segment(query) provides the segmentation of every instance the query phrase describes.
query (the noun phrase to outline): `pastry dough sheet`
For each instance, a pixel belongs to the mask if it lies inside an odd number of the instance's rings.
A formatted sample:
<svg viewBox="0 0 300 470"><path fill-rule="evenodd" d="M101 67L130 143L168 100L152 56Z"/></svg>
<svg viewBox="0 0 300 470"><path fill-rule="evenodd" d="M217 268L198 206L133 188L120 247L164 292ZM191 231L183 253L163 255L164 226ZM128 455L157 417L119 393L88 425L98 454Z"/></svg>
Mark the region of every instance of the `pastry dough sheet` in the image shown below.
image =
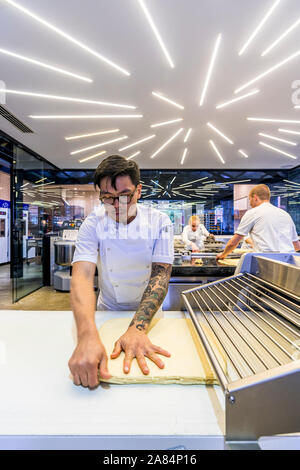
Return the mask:
<svg viewBox="0 0 300 470"><path fill-rule="evenodd" d="M219 261L217 262L221 265L237 267L238 263L239 263L239 259L222 259L218 260Z"/></svg>
<svg viewBox="0 0 300 470"><path fill-rule="evenodd" d="M136 359L133 359L129 374L124 374L123 369L124 352L123 351L117 359L108 359L108 369L112 377L107 380L100 379L108 383L123 384L152 383L163 384L169 384L173 383L182 384L218 384L218 381L212 369L201 342L190 319L154 319L147 334L153 345L159 346L171 353L171 358L159 355L165 365L163 370L146 357L146 361L150 371L148 375L144 375L141 371L139 367ZM123 318L121 319L112 319L103 324L99 331L100 337L105 347L109 358L115 343L119 338L126 331L131 320L130 318ZM224 371L226 371L226 363L225 354L221 346L216 338L210 330L203 325Z"/></svg>

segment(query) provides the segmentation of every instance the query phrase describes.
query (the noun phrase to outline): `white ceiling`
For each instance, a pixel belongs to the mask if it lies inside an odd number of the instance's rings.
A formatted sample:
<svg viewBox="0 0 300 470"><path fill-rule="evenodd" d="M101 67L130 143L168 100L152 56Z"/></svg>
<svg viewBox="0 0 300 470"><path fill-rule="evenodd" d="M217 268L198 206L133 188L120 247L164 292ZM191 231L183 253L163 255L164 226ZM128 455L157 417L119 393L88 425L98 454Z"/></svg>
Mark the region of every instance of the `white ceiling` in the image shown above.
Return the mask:
<svg viewBox="0 0 300 470"><path fill-rule="evenodd" d="M261 90L259 94L219 110L215 106L236 97L233 90L299 50L300 25L265 57L260 57L262 51L300 17L300 0L282 0L278 6L244 54L239 56L239 51L271 6L275 0L163 0L144 0L176 67L170 67L137 0L17 0L20 4L113 61L131 73L128 77L63 38L10 5L4 0L0 0L0 47L94 79L91 84L0 54L1 72L0 77L9 89L135 105L137 109L123 109L91 104L71 103L7 94L5 107L33 130L35 134L23 134L1 117L0 128L59 167L64 168L95 168L100 159L79 163L79 159L107 149L107 155L118 152L118 148L155 133L156 138L122 153L128 156L141 149L136 159L141 168L240 169L285 168L299 164L300 149L259 137L257 132L265 132L300 143L300 137L280 134L277 128L284 127L300 130L300 125L281 125L246 121L249 116L300 120L300 110L295 110L292 101L292 81L300 79L299 70L300 56L247 89L241 95L257 88ZM116 134L88 138L66 142L63 137L115 128L120 128L119 136L128 135L128 140L71 156L69 152L116 138ZM53 120L34 120L28 116L47 114L143 114L143 119ZM222 40L203 107L199 107L199 101L218 33L222 33ZM181 127L186 130L152 160L151 155ZM297 161L258 145L259 139L298 157ZM181 110L154 97L151 91L157 91L183 105L185 109ZM180 117L184 118L184 122L153 129L149 128L151 124ZM229 144L207 127L208 120L234 141L234 145ZM190 127L193 131L187 144L188 152L184 165L179 164L184 147L183 137ZM209 144L209 139L213 139L227 162L223 165ZM248 160L237 153L242 148L249 156Z"/></svg>

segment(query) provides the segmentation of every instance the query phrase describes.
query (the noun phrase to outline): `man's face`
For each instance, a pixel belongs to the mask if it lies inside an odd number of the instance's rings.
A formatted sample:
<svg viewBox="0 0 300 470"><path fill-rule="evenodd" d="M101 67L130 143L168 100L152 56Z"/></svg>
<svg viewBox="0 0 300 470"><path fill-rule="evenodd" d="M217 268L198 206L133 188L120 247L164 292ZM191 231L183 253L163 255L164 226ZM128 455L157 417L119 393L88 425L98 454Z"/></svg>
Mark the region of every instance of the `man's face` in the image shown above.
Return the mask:
<svg viewBox="0 0 300 470"><path fill-rule="evenodd" d="M107 214L117 222L127 223L130 218L136 215L136 207L137 201L141 196L141 183L136 188L133 184L129 175L116 177L116 189L112 186L110 177L103 178L100 183L100 196L106 198L119 196L121 199L115 199L112 204L105 203L104 206ZM127 196L132 194L134 192L130 202L127 202Z"/></svg>
<svg viewBox="0 0 300 470"><path fill-rule="evenodd" d="M198 227L199 223L197 222L192 222L191 226L192 230L192 231L196 231Z"/></svg>

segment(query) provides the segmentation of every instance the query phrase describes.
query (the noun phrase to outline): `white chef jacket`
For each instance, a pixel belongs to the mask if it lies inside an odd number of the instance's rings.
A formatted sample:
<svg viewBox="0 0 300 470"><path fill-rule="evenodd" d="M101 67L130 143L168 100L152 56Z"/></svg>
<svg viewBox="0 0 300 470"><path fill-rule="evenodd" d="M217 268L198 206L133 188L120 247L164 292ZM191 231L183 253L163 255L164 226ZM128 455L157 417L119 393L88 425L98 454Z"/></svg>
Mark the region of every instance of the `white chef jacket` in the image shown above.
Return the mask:
<svg viewBox="0 0 300 470"><path fill-rule="evenodd" d="M80 228L77 239L72 264L78 261L87 261L97 264L98 272L99 295L97 303L97 310L136 310L150 279L152 263L158 262L172 264L174 259L173 232L173 226L168 216L152 208L137 204L137 214L134 220L128 224L118 223L108 216L103 205L99 205L85 220Z"/></svg>
<svg viewBox="0 0 300 470"><path fill-rule="evenodd" d="M203 249L204 247L204 241L209 235L209 233L203 224L199 224L196 231L193 231L190 225L185 226L183 230L182 237L182 238L188 249L190 249L192 245L192 243L195 243L199 249Z"/></svg>
<svg viewBox="0 0 300 470"><path fill-rule="evenodd" d="M283 210L275 206L268 202L264 202L258 206L247 211L242 218L236 233L243 236L247 236L249 234L254 244L254 251L259 252L291 252L295 251L294 247L292 242L298 241L298 238L294 222L289 214Z"/></svg>

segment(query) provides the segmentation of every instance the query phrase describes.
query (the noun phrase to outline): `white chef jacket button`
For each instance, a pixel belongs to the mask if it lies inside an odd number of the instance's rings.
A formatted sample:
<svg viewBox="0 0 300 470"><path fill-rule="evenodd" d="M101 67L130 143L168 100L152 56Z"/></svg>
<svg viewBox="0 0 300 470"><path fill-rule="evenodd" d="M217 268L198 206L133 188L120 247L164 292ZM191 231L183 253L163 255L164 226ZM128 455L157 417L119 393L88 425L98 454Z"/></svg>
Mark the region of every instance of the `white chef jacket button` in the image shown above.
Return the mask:
<svg viewBox="0 0 300 470"><path fill-rule="evenodd" d="M112 269L109 269L110 272L112 272Z"/></svg>
<svg viewBox="0 0 300 470"><path fill-rule="evenodd" d="M110 248L107 248L107 251L110 251Z"/></svg>
<svg viewBox="0 0 300 470"><path fill-rule="evenodd" d="M115 284L115 287L118 287L118 284Z"/></svg>
<svg viewBox="0 0 300 470"><path fill-rule="evenodd" d="M151 266L147 265L146 268L149 268Z"/></svg>

